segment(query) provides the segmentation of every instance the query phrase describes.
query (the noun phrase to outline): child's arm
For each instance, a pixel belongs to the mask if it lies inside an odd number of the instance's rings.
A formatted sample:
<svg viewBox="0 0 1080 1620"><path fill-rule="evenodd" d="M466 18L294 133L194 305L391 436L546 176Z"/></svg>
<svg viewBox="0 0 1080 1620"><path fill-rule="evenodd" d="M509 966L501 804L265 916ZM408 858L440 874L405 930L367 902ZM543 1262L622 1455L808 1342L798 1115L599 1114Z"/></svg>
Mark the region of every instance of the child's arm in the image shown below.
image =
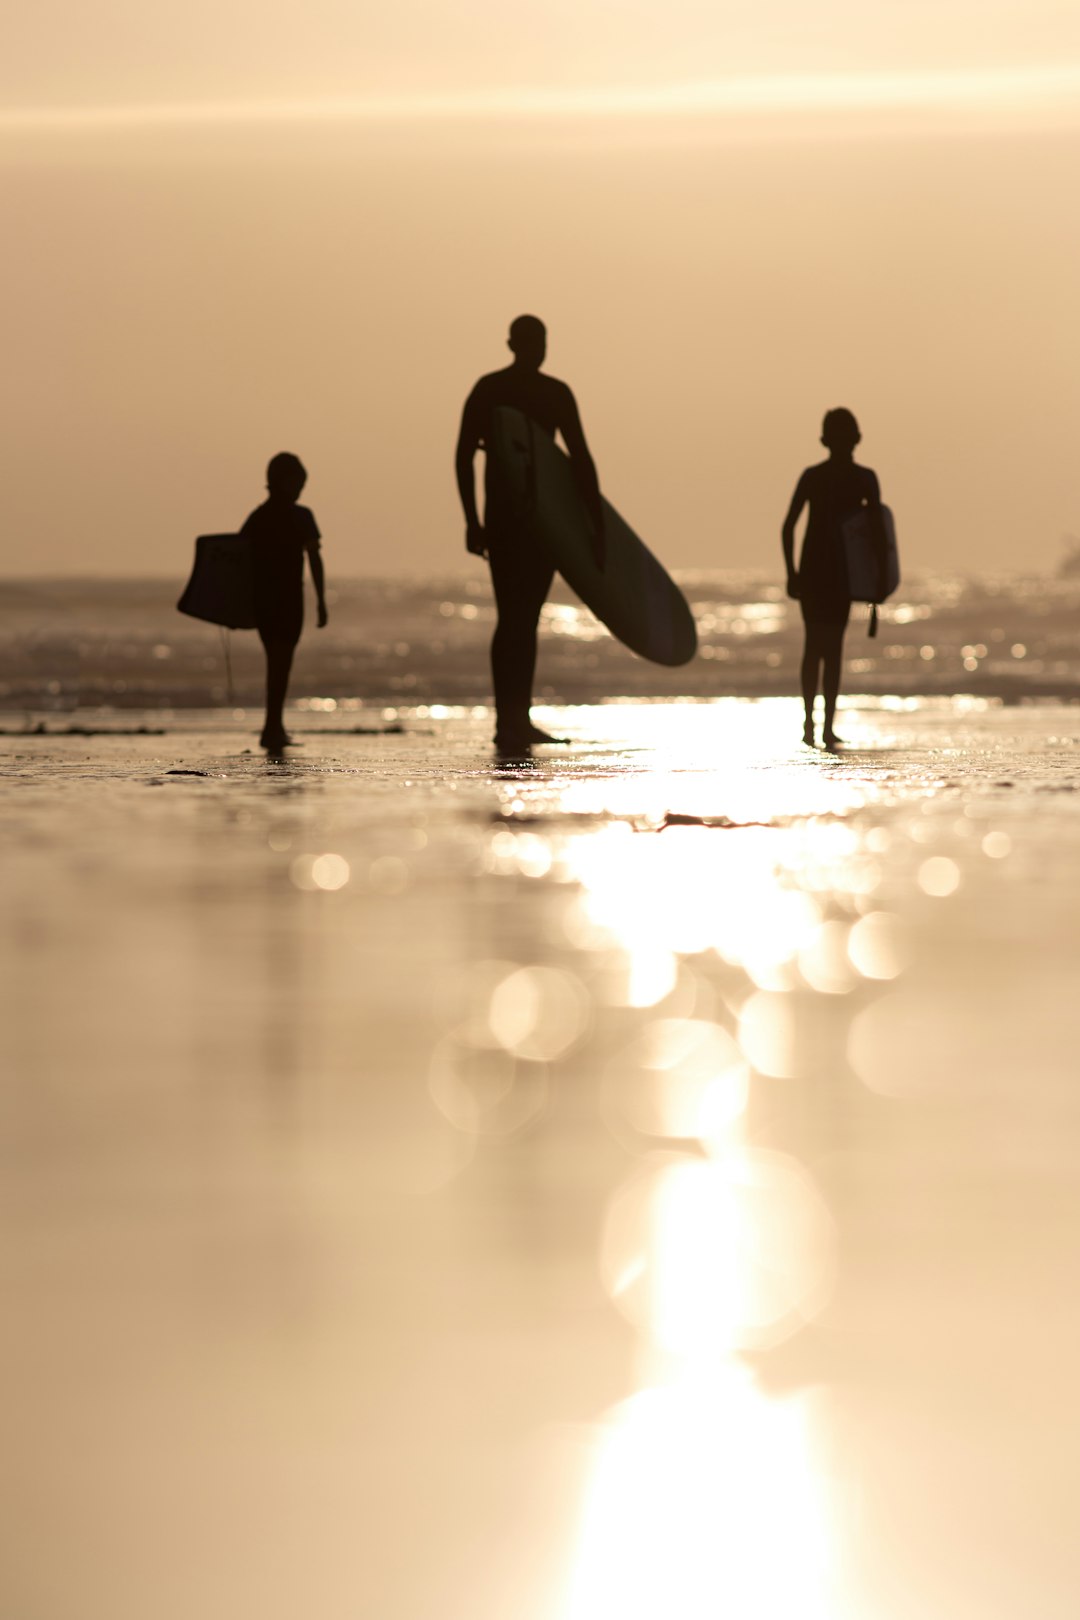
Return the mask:
<svg viewBox="0 0 1080 1620"><path fill-rule="evenodd" d="M311 574L317 598L317 623L319 628L325 627L328 621L328 614L325 597L325 577L320 548L317 541L309 543L307 549Z"/></svg>
<svg viewBox="0 0 1080 1620"><path fill-rule="evenodd" d="M795 567L794 554L796 524L808 499L806 488L806 474L800 478L782 528L782 544L787 576L787 594L794 599L798 599L799 593L798 573Z"/></svg>

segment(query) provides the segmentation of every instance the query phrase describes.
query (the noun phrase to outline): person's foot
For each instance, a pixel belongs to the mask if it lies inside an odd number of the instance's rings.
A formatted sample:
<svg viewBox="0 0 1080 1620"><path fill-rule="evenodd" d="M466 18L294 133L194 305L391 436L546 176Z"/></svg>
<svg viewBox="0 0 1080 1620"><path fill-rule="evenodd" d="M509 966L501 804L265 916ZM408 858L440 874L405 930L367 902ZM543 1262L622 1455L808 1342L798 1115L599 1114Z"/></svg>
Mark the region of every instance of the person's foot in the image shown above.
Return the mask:
<svg viewBox="0 0 1080 1620"><path fill-rule="evenodd" d="M809 722L804 726L803 736L802 739L804 744L810 747L815 747L815 740L813 724Z"/></svg>
<svg viewBox="0 0 1080 1620"><path fill-rule="evenodd" d="M501 730L496 731L493 741L497 755L502 759L512 759L529 758L534 739L528 730Z"/></svg>
<svg viewBox="0 0 1080 1620"><path fill-rule="evenodd" d="M271 752L280 752L286 748L297 746L292 737L283 728L278 730L265 729L261 735L259 741L260 746Z"/></svg>
<svg viewBox="0 0 1080 1620"><path fill-rule="evenodd" d="M570 742L568 738L553 736L534 724L530 722L525 730L525 734L530 742L534 745L564 745Z"/></svg>
<svg viewBox="0 0 1080 1620"><path fill-rule="evenodd" d="M844 740L837 735L833 730L828 729L823 732L823 745L827 751L836 752L844 746Z"/></svg>

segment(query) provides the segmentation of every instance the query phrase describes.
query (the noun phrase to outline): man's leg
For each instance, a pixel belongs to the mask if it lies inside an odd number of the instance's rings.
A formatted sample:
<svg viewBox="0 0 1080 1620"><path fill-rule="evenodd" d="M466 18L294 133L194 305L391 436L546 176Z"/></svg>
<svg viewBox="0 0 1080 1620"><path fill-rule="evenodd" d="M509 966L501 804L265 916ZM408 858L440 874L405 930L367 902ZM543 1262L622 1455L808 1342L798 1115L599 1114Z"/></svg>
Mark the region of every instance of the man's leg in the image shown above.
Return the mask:
<svg viewBox="0 0 1080 1620"><path fill-rule="evenodd" d="M554 575L554 564L537 543L520 536L492 538L489 555L497 612L497 623L491 646L491 662L496 711L496 738L504 743L525 745L529 741L530 709L537 652L537 631L539 616Z"/></svg>

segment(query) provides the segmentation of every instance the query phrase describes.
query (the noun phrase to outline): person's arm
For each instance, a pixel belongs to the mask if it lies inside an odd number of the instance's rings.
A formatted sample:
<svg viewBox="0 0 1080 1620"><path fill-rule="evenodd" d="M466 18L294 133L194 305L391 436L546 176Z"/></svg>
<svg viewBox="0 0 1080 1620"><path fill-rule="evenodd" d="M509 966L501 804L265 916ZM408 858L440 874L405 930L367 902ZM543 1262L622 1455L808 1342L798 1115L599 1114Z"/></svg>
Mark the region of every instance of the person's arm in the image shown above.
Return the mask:
<svg viewBox="0 0 1080 1620"><path fill-rule="evenodd" d="M794 555L796 526L808 498L805 473L798 482L782 527L782 544L787 576L787 595L795 600L799 598L800 590Z"/></svg>
<svg viewBox="0 0 1080 1620"><path fill-rule="evenodd" d="M318 538L314 538L307 543L307 551L310 569L317 600L317 623L319 628L325 627L328 621L328 613L325 595L325 575Z"/></svg>
<svg viewBox="0 0 1080 1620"><path fill-rule="evenodd" d="M570 389L566 387L559 428L570 457L593 527L593 552L598 567L603 570L606 552L605 518L596 468L585 438L576 401Z"/></svg>
<svg viewBox="0 0 1080 1620"><path fill-rule="evenodd" d="M487 556L487 543L477 506L474 465L475 455L480 446L482 435L479 409L474 388L464 407L455 456L455 466L458 489L466 521L466 546L469 553L481 556Z"/></svg>

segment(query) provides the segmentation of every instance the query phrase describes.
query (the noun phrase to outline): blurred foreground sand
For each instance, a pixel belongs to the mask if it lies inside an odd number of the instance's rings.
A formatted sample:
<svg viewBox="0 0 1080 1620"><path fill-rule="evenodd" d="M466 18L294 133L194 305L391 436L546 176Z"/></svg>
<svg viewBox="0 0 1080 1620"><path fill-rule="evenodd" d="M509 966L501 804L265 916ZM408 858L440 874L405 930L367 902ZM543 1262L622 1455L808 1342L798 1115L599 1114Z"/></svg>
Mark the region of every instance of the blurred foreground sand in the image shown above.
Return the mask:
<svg viewBox="0 0 1080 1620"><path fill-rule="evenodd" d="M1080 1574L1075 1532L1080 997L1080 711L937 704L847 713L851 751L837 760L798 749L796 705L781 700L548 711L575 741L524 770L493 770L481 719L426 720L401 736L312 738L286 765L266 764L241 734L206 726L163 737L5 739L3 985L0 1613L15 1620L367 1620L710 1620L719 1615L875 1620L1072 1620Z"/></svg>

